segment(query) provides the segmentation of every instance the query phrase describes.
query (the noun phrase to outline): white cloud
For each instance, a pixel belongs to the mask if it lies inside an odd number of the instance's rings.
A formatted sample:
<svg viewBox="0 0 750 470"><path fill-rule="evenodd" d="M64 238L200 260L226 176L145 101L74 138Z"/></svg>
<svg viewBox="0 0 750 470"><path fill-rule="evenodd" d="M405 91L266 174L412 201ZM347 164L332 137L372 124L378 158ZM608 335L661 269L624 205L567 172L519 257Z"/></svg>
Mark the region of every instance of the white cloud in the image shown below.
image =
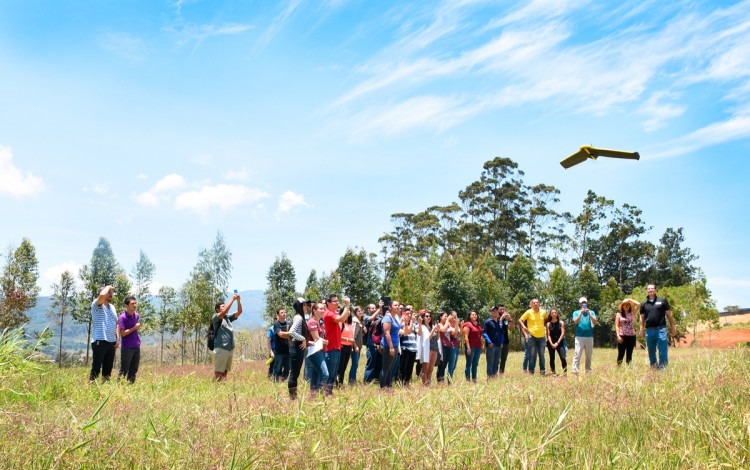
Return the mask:
<svg viewBox="0 0 750 470"><path fill-rule="evenodd" d="M304 195L295 193L291 191L285 191L279 198L278 203L277 210L275 215L277 220L280 218L281 214L288 213L295 207L299 206L310 207L305 200Z"/></svg>
<svg viewBox="0 0 750 470"><path fill-rule="evenodd" d="M214 207L219 209L225 211L244 205L254 203L270 196L262 190L250 188L242 185L218 184L214 186L203 186L200 190L181 193L176 197L174 205L177 210L186 210L204 214Z"/></svg>
<svg viewBox="0 0 750 470"><path fill-rule="evenodd" d="M654 131L664 126L668 120L681 116L687 110L686 106L682 106L670 103L663 103L662 98L670 98L669 94L665 92L656 92L643 102L639 111L643 114L649 117L644 123L644 129L647 131Z"/></svg>
<svg viewBox="0 0 750 470"><path fill-rule="evenodd" d="M268 45L271 41L285 25L289 19L295 12L302 2L302 0L288 0L287 4L283 11L274 19L269 27L263 32L258 41L257 47L262 48Z"/></svg>
<svg viewBox="0 0 750 470"><path fill-rule="evenodd" d="M690 133L662 144L652 146L650 158L665 158L678 156L696 151L706 147L726 142L750 137L750 114L744 113L732 117L726 120L713 123Z"/></svg>
<svg viewBox="0 0 750 470"><path fill-rule="evenodd" d="M110 186L109 182L104 182L106 183L96 184L91 187L84 187L81 189L85 192L92 192L101 195L107 194L110 190Z"/></svg>
<svg viewBox="0 0 750 470"><path fill-rule="evenodd" d="M120 57L132 62L142 62L148 54L148 50L144 41L140 38L130 35L122 33L105 33L100 36L98 40L100 46L104 49Z"/></svg>
<svg viewBox="0 0 750 470"><path fill-rule="evenodd" d="M181 175L175 174L169 174L160 180L149 190L136 196L135 199L142 205L147 206L158 207L160 203L168 199L169 195L174 192L185 187L187 184L185 180Z"/></svg>
<svg viewBox="0 0 750 470"><path fill-rule="evenodd" d="M193 52L200 46L202 42L212 37L240 35L254 28L254 26L248 24L232 23L226 24L186 24L179 27L173 27L165 28L164 31L172 35L178 45L182 46L190 43L194 43Z"/></svg>
<svg viewBox="0 0 750 470"><path fill-rule="evenodd" d="M75 279L75 284L77 289L81 288L82 286L79 276L79 272L82 267L83 266L73 261L69 261L56 265L55 265L43 270L41 274L40 286L42 290L42 295L52 295L52 284L60 283L60 277L65 271L69 271Z"/></svg>
<svg viewBox="0 0 750 470"><path fill-rule="evenodd" d="M248 181L250 178L250 172L246 169L242 169L240 170L230 170L225 173L224 178L230 181Z"/></svg>
<svg viewBox="0 0 750 470"><path fill-rule="evenodd" d="M12 149L4 146L0 146L0 194L4 194L19 198L29 196L34 196L41 192L45 189L45 185L42 179L28 172L24 172L14 165L13 158Z"/></svg>

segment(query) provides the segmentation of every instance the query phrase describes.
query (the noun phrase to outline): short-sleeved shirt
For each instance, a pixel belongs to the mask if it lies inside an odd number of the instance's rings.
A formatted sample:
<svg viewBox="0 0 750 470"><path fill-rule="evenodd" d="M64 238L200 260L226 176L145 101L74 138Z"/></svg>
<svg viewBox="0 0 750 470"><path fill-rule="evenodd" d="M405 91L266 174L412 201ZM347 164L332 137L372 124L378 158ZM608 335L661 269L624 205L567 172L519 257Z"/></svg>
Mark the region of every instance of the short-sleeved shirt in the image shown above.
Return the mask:
<svg viewBox="0 0 750 470"><path fill-rule="evenodd" d="M324 349L327 352L335 350L341 350L342 345L341 342L341 332L340 325L336 320L338 314L334 311L330 310L326 310L323 319L323 323L327 336L328 343Z"/></svg>
<svg viewBox="0 0 750 470"><path fill-rule="evenodd" d="M591 319L593 318L596 319L595 311L591 310L588 311L588 315L582 315L581 310L575 310L572 317L574 322L578 317L582 317L581 318L576 327L576 333L575 333L577 337L593 337L593 327Z"/></svg>
<svg viewBox="0 0 750 470"><path fill-rule="evenodd" d="M126 336L122 336L121 343L122 349L135 349L140 347L141 343L138 329ZM118 324L121 331L123 331L134 327L139 321L139 315L136 311L132 317L127 314L127 312L123 312L118 319Z"/></svg>
<svg viewBox="0 0 750 470"><path fill-rule="evenodd" d="M105 304L97 305L97 300L94 300L91 305L92 327L91 342L99 341L116 342L117 338L117 334L116 330L118 321L118 317L115 308L110 304Z"/></svg>
<svg viewBox="0 0 750 470"><path fill-rule="evenodd" d="M311 333L314 331L318 332L318 336L321 338L325 338L326 337L325 332L322 328L319 321L315 318L311 318L307 321L307 325L308 329Z"/></svg>
<svg viewBox="0 0 750 470"><path fill-rule="evenodd" d="M223 320L219 318L218 313L215 313L211 320L214 328L214 343L216 348L232 351L234 348L233 327L232 322L237 320L237 314L230 315L226 315Z"/></svg>
<svg viewBox="0 0 750 470"><path fill-rule="evenodd" d="M268 330L267 333L267 337L270 338L271 348L273 350L275 350L276 335L274 331L274 327L275 326L271 325Z"/></svg>
<svg viewBox="0 0 750 470"><path fill-rule="evenodd" d="M547 312L541 308L537 313L532 309L528 309L520 318L521 321L526 321L528 329L532 337L539 338L546 338L545 321L547 317Z"/></svg>
<svg viewBox="0 0 750 470"><path fill-rule="evenodd" d="M667 300L663 298L656 297L653 301L648 299L641 304L640 311L640 315L646 315L645 326L649 328L666 327L666 312L672 309L671 308Z"/></svg>
<svg viewBox="0 0 750 470"><path fill-rule="evenodd" d="M276 337L274 348L274 353L281 355L289 354L289 342L287 338L282 338L277 334L280 332L288 332L288 322L281 322L277 320L274 323L274 334Z"/></svg>
<svg viewBox="0 0 750 470"><path fill-rule="evenodd" d="M482 336L482 327L478 324L475 325L468 321L464 324L464 328L468 328L468 338L469 342L468 346L473 349L474 348L482 348L482 342L481 340Z"/></svg>
<svg viewBox="0 0 750 470"><path fill-rule="evenodd" d="M386 323L391 323L390 331L390 335L392 343L393 348L398 349L399 345L399 332L401 328L401 325L397 319L388 314L384 316L381 321L384 327ZM381 340L381 347L388 348L388 344L386 340L385 333L385 327L384 330L384 334Z"/></svg>

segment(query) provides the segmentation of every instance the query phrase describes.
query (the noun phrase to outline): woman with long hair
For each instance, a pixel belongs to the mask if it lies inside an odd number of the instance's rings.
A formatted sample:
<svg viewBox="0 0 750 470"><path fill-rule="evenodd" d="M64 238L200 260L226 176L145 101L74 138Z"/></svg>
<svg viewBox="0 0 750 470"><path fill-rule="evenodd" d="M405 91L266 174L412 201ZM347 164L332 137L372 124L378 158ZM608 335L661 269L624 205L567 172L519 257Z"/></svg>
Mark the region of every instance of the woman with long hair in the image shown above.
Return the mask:
<svg viewBox="0 0 750 470"><path fill-rule="evenodd" d="M448 349L451 345L449 337L446 333L449 325L448 320L449 313L444 312L439 315L436 325L438 340L438 355L436 379L439 384L443 382L448 364Z"/></svg>
<svg viewBox="0 0 750 470"><path fill-rule="evenodd" d="M465 376L467 381L477 382L477 378L478 366L482 350L482 326L479 324L477 312L472 310L463 324L462 330L464 341L468 352L465 370Z"/></svg>
<svg viewBox="0 0 750 470"><path fill-rule="evenodd" d="M343 386L345 373L354 348L354 334L353 315L349 315L344 323L340 324L341 332L341 340L342 344L341 353L341 357L337 374L336 382L337 386Z"/></svg>
<svg viewBox="0 0 750 470"><path fill-rule="evenodd" d="M399 358L400 343L399 342L399 332L401 328L400 317L400 304L396 301L392 301L389 309L385 310L381 321L383 334L381 341L382 367L380 379L380 388L391 388L396 369L395 365Z"/></svg>
<svg viewBox="0 0 750 470"><path fill-rule="evenodd" d="M559 312L556 308L552 308L548 315L548 321L546 326L547 336L547 347L549 354L551 374L556 374L555 363L555 351L559 355L564 374L567 373L567 365L566 356L567 348L565 340L565 324L560 319Z"/></svg>
<svg viewBox="0 0 750 470"><path fill-rule="evenodd" d="M416 334L417 324L412 320L413 308L408 305L402 311L400 336L401 354L399 365L399 380L405 387L409 385L413 374L415 361L416 361L418 348L417 343L417 332Z"/></svg>
<svg viewBox="0 0 750 470"><path fill-rule="evenodd" d="M438 357L439 349L439 338L438 323L433 324L430 312L425 309L420 310L418 319L419 327L417 331L418 337L418 359L422 365L420 376L424 385L430 385L433 369Z"/></svg>
<svg viewBox="0 0 750 470"><path fill-rule="evenodd" d="M451 311L451 313L448 317L448 325L446 329L446 334L450 341L447 369L449 377L449 382L453 383L453 378L457 363L459 353L461 336L460 335L459 319L456 311Z"/></svg>
<svg viewBox="0 0 750 470"><path fill-rule="evenodd" d="M618 346L617 364L620 366L624 356L628 365L631 363L633 350L636 342L636 334L634 326L634 312L636 308L640 308L640 303L633 299L628 298L619 303L619 313L616 317L615 328Z"/></svg>
<svg viewBox="0 0 750 470"><path fill-rule="evenodd" d="M321 340L323 346L327 344L324 327L321 323L325 311L325 307L323 303L319 302L313 305L312 312L307 324L311 339L312 344L309 349L308 353L307 362L309 366L310 393L314 397L320 390L322 385L326 383L329 377L329 372L325 361L325 357L322 346L314 344ZM316 349L315 353L310 353Z"/></svg>
<svg viewBox="0 0 750 470"><path fill-rule="evenodd" d="M290 361L291 365L288 380L288 387L289 397L293 400L297 398L297 383L306 353L307 342L310 337L306 321L304 317L304 299L298 298L293 305L295 312L291 326L289 330L289 335L291 339L290 354Z"/></svg>

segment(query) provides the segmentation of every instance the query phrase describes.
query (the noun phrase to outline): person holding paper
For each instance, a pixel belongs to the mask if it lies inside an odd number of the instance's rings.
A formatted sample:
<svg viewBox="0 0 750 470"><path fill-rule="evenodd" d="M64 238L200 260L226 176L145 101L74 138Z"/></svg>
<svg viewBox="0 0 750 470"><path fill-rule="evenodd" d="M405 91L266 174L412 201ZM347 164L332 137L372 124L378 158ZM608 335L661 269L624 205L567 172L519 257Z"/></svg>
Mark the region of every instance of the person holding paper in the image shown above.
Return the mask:
<svg viewBox="0 0 750 470"><path fill-rule="evenodd" d="M311 396L314 397L320 391L321 385L327 383L329 376L329 372L325 360L323 350L323 346L328 343L325 337L325 329L320 323L325 311L324 303L317 303L313 305L311 316L307 323L308 330L313 344L308 347L308 354L307 359L309 366L309 375Z"/></svg>

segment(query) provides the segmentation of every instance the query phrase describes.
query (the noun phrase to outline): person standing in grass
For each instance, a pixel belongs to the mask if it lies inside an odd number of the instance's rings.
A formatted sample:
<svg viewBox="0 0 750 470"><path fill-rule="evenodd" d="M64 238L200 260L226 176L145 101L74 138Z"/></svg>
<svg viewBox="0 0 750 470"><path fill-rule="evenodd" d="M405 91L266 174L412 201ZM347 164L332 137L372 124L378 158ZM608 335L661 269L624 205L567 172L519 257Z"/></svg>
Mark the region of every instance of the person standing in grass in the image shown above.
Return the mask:
<svg viewBox="0 0 750 470"><path fill-rule="evenodd" d="M399 301L392 301L390 306L384 306L384 313L381 321L382 325L383 335L381 341L382 367L380 379L380 388L384 388L388 389L392 387L393 378L397 371L396 364L399 358L400 351L399 334L401 327L399 320L401 312L401 307Z"/></svg>
<svg viewBox="0 0 750 470"><path fill-rule="evenodd" d="M556 374L555 357L556 352L559 356L563 370L563 373L567 373L567 364L566 357L567 349L565 341L565 324L560 319L558 310L554 308L549 311L549 319L546 326L547 338L547 348L549 353L550 363L550 369L552 374Z"/></svg>
<svg viewBox="0 0 750 470"><path fill-rule="evenodd" d="M401 325L402 326L399 332L400 351L399 370L398 376L399 380L403 385L408 386L412 378L414 370L414 366L417 356L417 335L415 330L418 327L412 319L413 309L412 305L408 305L402 310Z"/></svg>
<svg viewBox="0 0 750 470"><path fill-rule="evenodd" d="M676 325L671 310L669 302L664 298L660 298L655 295L657 291L654 284L647 285L647 299L640 306L640 336L644 338L644 332L646 340L650 364L652 368L657 368L662 371L668 364L668 339L666 325L667 318L670 324L670 335L676 336ZM659 355L658 365L657 363L657 348Z"/></svg>
<svg viewBox="0 0 750 470"><path fill-rule="evenodd" d="M90 382L94 382L101 372L103 382L110 379L115 357L116 350L119 346L120 334L118 327L118 318L115 308L111 303L114 293L114 288L111 284L101 289L98 296L91 304L92 328L91 342L92 352L92 366L89 378Z"/></svg>
<svg viewBox="0 0 750 470"><path fill-rule="evenodd" d="M341 351L341 357L337 373L336 384L339 386L343 385L347 367L352 355L354 347L354 330L353 319L354 315L349 315L346 321L341 326L341 340L342 344Z"/></svg>
<svg viewBox="0 0 750 470"><path fill-rule="evenodd" d="M289 332L291 343L289 351L290 359L290 370L288 380L288 390L290 399L295 400L297 396L298 379L301 371L306 353L307 343L310 337L304 315L305 311L305 299L297 298L293 305L295 312Z"/></svg>
<svg viewBox="0 0 750 470"><path fill-rule="evenodd" d="M499 320L498 307L494 305L490 312L490 317L484 322L483 329L483 336L485 343L486 368L487 378L490 379L496 378L498 372L499 362L501 355L503 343L502 342L502 326Z"/></svg>
<svg viewBox="0 0 750 470"><path fill-rule="evenodd" d="M274 323L274 333L276 337L275 341L274 360L274 380L278 382L287 380L289 374L290 364L289 331L288 333L289 326L286 320L287 311L283 308L279 308L276 315L277 319Z"/></svg>
<svg viewBox="0 0 750 470"><path fill-rule="evenodd" d="M364 383L369 383L374 380L379 379L382 368L382 356L379 349L382 332L381 321L384 302L381 300L377 309L374 304L369 304L367 308L367 315L364 317L366 329L367 360L363 379Z"/></svg>
<svg viewBox="0 0 750 470"><path fill-rule="evenodd" d="M212 319L213 329L215 333L214 365L216 381L225 381L232 366L233 352L235 347L233 329L233 322L239 318L243 311L239 293L233 295L230 303L217 303L215 306L215 313ZM237 311L232 315L227 314L235 301L237 304Z"/></svg>
<svg viewBox="0 0 750 470"><path fill-rule="evenodd" d="M531 307L520 317L519 323L529 347L529 355L528 372L533 375L535 372L536 362L538 357L540 368L540 375L546 374L545 365L546 333L545 324L547 317L546 311L540 308L540 304L538 298L533 298L530 303Z"/></svg>
<svg viewBox="0 0 750 470"><path fill-rule="evenodd" d="M586 373L591 373L591 360L593 352L593 328L598 322L595 312L588 308L587 299L583 296L579 300L580 309L573 312L573 321L576 326L575 347L574 353L573 374L579 374L581 355L585 353L586 358L585 361Z"/></svg>
<svg viewBox="0 0 750 470"><path fill-rule="evenodd" d="M453 383L453 379L457 363L460 347L460 332L458 316L456 311L451 311L447 318L447 322L446 326L445 335L448 341L448 346L443 346L444 356L446 357L447 363L446 362L449 383Z"/></svg>
<svg viewBox="0 0 750 470"><path fill-rule="evenodd" d="M418 329L418 359L422 364L420 376L424 385L430 385L433 370L438 358L439 352L439 325L436 321L434 325L432 321L431 313L425 309L419 310Z"/></svg>
<svg viewBox="0 0 750 470"><path fill-rule="evenodd" d="M352 320L352 324L354 329L354 342L351 357L351 365L348 378L349 385L353 385L356 384L356 378L362 349L364 345L364 335L363 314L363 310L360 306L356 306L354 310L354 315Z"/></svg>
<svg viewBox="0 0 750 470"><path fill-rule="evenodd" d="M327 344L325 328L321 323L325 310L324 303L313 304L311 315L307 325L310 337L312 343L308 349L307 363L309 367L308 371L311 396L315 397L320 389L328 382L329 374L325 359L325 354L322 347L318 349L316 343L322 341L323 348Z"/></svg>
<svg viewBox="0 0 750 470"><path fill-rule="evenodd" d="M640 302L629 298L622 301L619 305L619 313L616 317L615 325L615 329L618 348L617 365L621 366L624 357L627 365L631 364L632 359L632 355L636 342L636 335L634 319L634 315L635 309L640 307Z"/></svg>
<svg viewBox="0 0 750 470"><path fill-rule="evenodd" d="M499 372L502 376L504 373L508 355L510 348L510 338L509 334L513 327L513 323L512 318L509 313L505 310L505 306L501 303L496 306L502 331L502 350L500 359Z"/></svg>
<svg viewBox="0 0 750 470"><path fill-rule="evenodd" d="M447 334L447 329L449 325L448 320L449 314L446 312L441 313L437 322L438 344L438 354L437 367L436 380L439 384L443 382L448 363L447 348L451 347L449 336Z"/></svg>
<svg viewBox="0 0 750 470"><path fill-rule="evenodd" d="M324 350L326 362L329 374L328 379L325 385L325 391L327 395L332 395L335 382L341 357L341 349L342 345L341 338L341 324L345 322L350 314L350 301L348 297L344 296L344 307L340 313L337 313L339 302L337 294L331 294L325 299L326 310L323 318L324 328L326 332L327 343Z"/></svg>
<svg viewBox="0 0 750 470"><path fill-rule="evenodd" d="M467 363L465 369L465 376L467 381L470 380L476 384L477 378L478 366L482 351L482 336L483 332L482 327L479 323L477 312L472 310L469 314L466 321L464 322L462 331L464 339L464 343L468 349Z"/></svg>
<svg viewBox="0 0 750 470"><path fill-rule="evenodd" d="M274 325L278 315L274 314L273 322L270 326L267 331L267 346L269 355L268 368L267 376L269 380L273 378L274 372L274 361L275 363L274 351L276 335L274 331Z"/></svg>
<svg viewBox="0 0 750 470"><path fill-rule="evenodd" d="M140 349L141 341L139 336L140 322L140 315L136 311L137 303L135 297L129 295L124 302L126 310L119 317L118 324L121 340L121 360L119 377L126 377L129 383L134 384L139 367L140 359Z"/></svg>

